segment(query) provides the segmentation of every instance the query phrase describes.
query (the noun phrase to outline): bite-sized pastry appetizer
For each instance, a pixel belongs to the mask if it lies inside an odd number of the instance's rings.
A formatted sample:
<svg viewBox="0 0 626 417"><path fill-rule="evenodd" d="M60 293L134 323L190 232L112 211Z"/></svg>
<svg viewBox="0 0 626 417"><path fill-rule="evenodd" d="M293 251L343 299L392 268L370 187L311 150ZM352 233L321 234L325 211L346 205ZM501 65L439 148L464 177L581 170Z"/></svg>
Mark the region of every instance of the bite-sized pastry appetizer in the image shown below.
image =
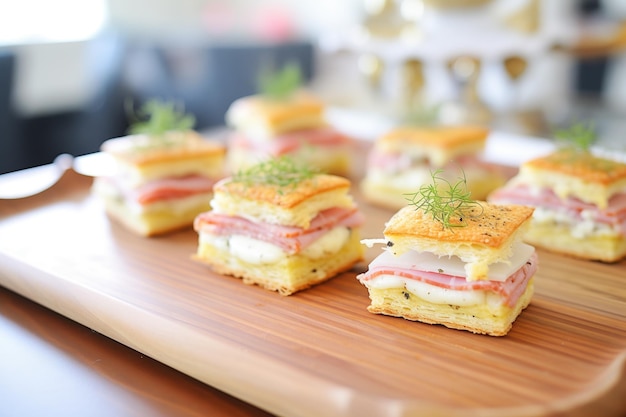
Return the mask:
<svg viewBox="0 0 626 417"><path fill-rule="evenodd" d="M195 229L199 235L199 245L195 258L211 266L215 272L242 278L245 284L256 284L284 295L289 295L327 280L348 269L362 259L363 251L360 241L360 227L365 220L349 193L350 181L343 177L318 173L286 156L270 159L222 180L215 184L211 210L201 214L195 219Z"/></svg>
<svg viewBox="0 0 626 417"><path fill-rule="evenodd" d="M275 74L262 85L262 93L237 99L231 104L225 116L227 125L232 129L228 142L228 165L231 172L247 168L267 159L284 155L295 157L324 172L340 175L346 175L350 172L351 153L355 143L351 138L329 125L325 117L325 104L310 92L300 87L297 67L287 66L280 72Z"/></svg>
<svg viewBox="0 0 626 417"><path fill-rule="evenodd" d="M370 263L367 271L356 277L368 289L371 303L367 311L433 324L440 324L451 328L495 336L506 335L523 309L527 307L533 294L533 277L539 263L533 247L522 242L523 234L532 215L533 208L516 205L497 205L471 200L460 181L453 185L435 174L433 184L423 186L414 194L410 203L395 213L385 225L384 239L366 239L362 242L369 245L382 242L384 250ZM444 183L450 189L441 188L437 181Z"/></svg>
<svg viewBox="0 0 626 417"><path fill-rule="evenodd" d="M101 198L109 215L139 235L153 236L192 226L196 215L209 209L213 184L225 176L225 146L219 142L207 140L192 129L194 118L178 111L173 103L164 103L149 100L142 109L149 114L149 121L135 124L128 136L110 139L101 144L101 150L112 158L116 170L109 175L95 178L93 187L94 193Z"/></svg>
<svg viewBox="0 0 626 417"><path fill-rule="evenodd" d="M483 127L470 125L454 126L442 125L427 127L410 126L396 128L378 138L374 143L368 157L365 176L361 183L361 189L366 199L371 203L389 208L398 209L406 205L405 194L410 193L423 184L430 184L432 171L443 169L442 174L449 182L455 179L447 174L463 169L472 198L483 201L489 192L502 185L508 178L497 168L480 160L480 154L485 146L489 130Z"/></svg>
<svg viewBox="0 0 626 417"><path fill-rule="evenodd" d="M584 259L608 262L615 262L626 257L626 164L594 155L589 150L568 146L564 146L545 156L527 161L521 165L518 174L503 187L493 192L488 198L490 202L524 204L535 208L531 225L525 239L530 244L552 251Z"/></svg>

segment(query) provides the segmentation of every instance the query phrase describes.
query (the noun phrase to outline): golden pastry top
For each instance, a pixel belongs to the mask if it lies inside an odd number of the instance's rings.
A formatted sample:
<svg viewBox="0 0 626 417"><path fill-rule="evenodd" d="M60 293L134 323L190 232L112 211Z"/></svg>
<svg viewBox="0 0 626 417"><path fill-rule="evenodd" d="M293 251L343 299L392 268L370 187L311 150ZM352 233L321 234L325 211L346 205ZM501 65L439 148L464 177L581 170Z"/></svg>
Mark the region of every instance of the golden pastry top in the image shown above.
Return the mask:
<svg viewBox="0 0 626 417"><path fill-rule="evenodd" d="M192 130L176 131L167 132L157 137L141 134L131 135L107 140L101 146L102 151L129 165L138 166L171 162L206 156L220 156L226 153L225 146L219 142L203 138L200 134Z"/></svg>
<svg viewBox="0 0 626 417"><path fill-rule="evenodd" d="M612 160L595 156L588 152L583 152L572 150L562 149L545 156L525 162L521 168L525 169L540 170L553 172L568 176L575 177L580 180L589 183L595 183L603 185L608 185L626 178L626 164Z"/></svg>
<svg viewBox="0 0 626 417"><path fill-rule="evenodd" d="M438 148L449 149L464 145L473 144L484 144L489 133L488 129L480 126L465 125L461 126L416 127L400 127L392 130L378 139L378 142L383 145L388 143L403 142L411 144Z"/></svg>
<svg viewBox="0 0 626 417"><path fill-rule="evenodd" d="M402 208L387 222L384 232L385 238L391 241L408 238L436 240L442 243L459 243L499 248L532 216L534 209L530 207L518 205L498 205L485 202L477 202L479 203L468 208L463 217L450 219L453 226L463 226L446 228L429 214L411 205Z"/></svg>
<svg viewBox="0 0 626 417"><path fill-rule="evenodd" d="M315 196L332 191L349 190L351 183L347 178L333 175L323 174L317 174L309 178L305 179L297 183L281 187L273 184L247 184L243 182L233 181L231 177L225 179L217 183L214 188L214 193L224 193L246 199L266 203L271 205L289 209L294 207Z"/></svg>
<svg viewBox="0 0 626 417"><path fill-rule="evenodd" d="M229 125L237 128L261 123L268 129L282 131L281 126L285 124L291 125L290 121L294 119L305 119L315 126L320 125L325 106L323 102L312 94L302 90L295 93L288 98L279 100L266 97L262 95L255 95L243 97L234 101L229 108L226 114L226 120Z"/></svg>

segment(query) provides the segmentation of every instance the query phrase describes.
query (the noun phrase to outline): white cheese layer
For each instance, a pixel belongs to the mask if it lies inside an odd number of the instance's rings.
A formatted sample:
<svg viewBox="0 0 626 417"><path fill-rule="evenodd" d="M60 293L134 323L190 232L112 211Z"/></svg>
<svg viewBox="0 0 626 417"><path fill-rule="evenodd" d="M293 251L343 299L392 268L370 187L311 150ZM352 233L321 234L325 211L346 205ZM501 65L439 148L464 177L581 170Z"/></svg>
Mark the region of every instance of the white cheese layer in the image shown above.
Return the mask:
<svg viewBox="0 0 626 417"><path fill-rule="evenodd" d="M219 236L200 232L199 237L200 244L210 244L228 252L232 256L237 258L247 263L257 265L277 263L289 256L283 249L276 245L267 242L241 235ZM336 253L345 245L349 238L350 232L349 228L339 226L332 229L313 242L298 254L313 259L318 259Z"/></svg>
<svg viewBox="0 0 626 417"><path fill-rule="evenodd" d="M407 190L413 190L418 188L422 184L428 184L432 182L432 174L433 168L426 164L420 166L416 166L405 169L392 172L388 170L375 167L369 167L367 175L368 181L379 184L384 184L391 188ZM462 169L466 179L469 184L485 177L486 171L476 166L467 166ZM451 182L456 182L459 178L452 176L448 176L447 180Z"/></svg>
<svg viewBox="0 0 626 417"><path fill-rule="evenodd" d="M208 191L204 193L196 194L181 198L174 199L162 200L143 205L130 200L125 199L124 195L109 181L96 178L94 181L94 192L99 195L105 198L118 201L125 206L133 214L138 216L162 211L166 211L174 215L181 214L203 205L208 208L213 195L212 191Z"/></svg>
<svg viewBox="0 0 626 417"><path fill-rule="evenodd" d="M197 157L193 159L188 158L177 161L165 161L161 163L156 163L145 166L138 166L126 163L122 161L117 161L117 175L127 188L132 189L160 179L182 177L190 175L200 175L209 178L220 178L222 175L221 157Z"/></svg>
<svg viewBox="0 0 626 417"><path fill-rule="evenodd" d="M623 192L626 188L626 182L622 180L614 182L608 185L603 185L599 183L584 180L575 176L565 174L558 172L549 171L528 166L522 165L517 176L514 178L512 183L552 189L555 194L561 199L565 199L569 197L575 197L582 201L596 205L601 209L607 208L611 197L618 193Z"/></svg>
<svg viewBox="0 0 626 417"><path fill-rule="evenodd" d="M403 268L408 269L428 272L432 272L461 277L466 277L465 267L466 263L456 256L441 257L429 252L419 252L411 250L397 256L386 250L369 264L370 269L377 267ZM523 266L528 260L534 252L535 248L525 243L519 242L513 246L512 250L513 256L506 262L499 262L489 265L488 279L494 281L504 281L512 274Z"/></svg>
<svg viewBox="0 0 626 417"><path fill-rule="evenodd" d="M369 182L385 184L390 188L403 189L414 189L417 183L418 185L432 182L432 177L430 169L425 164L424 167L408 169L401 172L390 173L384 170L373 167L369 168L367 175Z"/></svg>
<svg viewBox="0 0 626 417"><path fill-rule="evenodd" d="M485 305L489 308L497 309L503 302L502 297L496 293L483 290L475 290L463 291L444 288L418 281L393 275L380 275L375 278L364 282L367 287L381 290L393 288L404 288L424 300L434 304L444 304L460 306L466 306Z"/></svg>
<svg viewBox="0 0 626 417"><path fill-rule="evenodd" d="M301 255L313 259L317 259L339 252L344 245L346 244L350 237L350 230L346 227L335 227L308 246L301 252Z"/></svg>
<svg viewBox="0 0 626 417"><path fill-rule="evenodd" d="M574 217L560 211L557 211L546 208L536 207L531 221L538 224L545 223L562 224L569 228L571 235L578 239L583 239L587 237L610 236L618 236L620 233L617 227L603 223L599 223L594 220L595 213L588 210L580 211L581 218Z"/></svg>

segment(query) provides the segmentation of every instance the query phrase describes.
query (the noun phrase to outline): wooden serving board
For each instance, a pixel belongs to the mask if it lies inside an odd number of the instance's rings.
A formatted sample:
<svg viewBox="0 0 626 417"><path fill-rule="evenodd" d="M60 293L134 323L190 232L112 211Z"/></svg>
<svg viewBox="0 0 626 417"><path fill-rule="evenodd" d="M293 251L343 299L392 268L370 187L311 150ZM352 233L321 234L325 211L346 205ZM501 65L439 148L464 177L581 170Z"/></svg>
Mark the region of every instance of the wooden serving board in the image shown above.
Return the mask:
<svg viewBox="0 0 626 417"><path fill-rule="evenodd" d="M365 262L324 284L287 297L216 274L192 259L198 236L191 230L151 239L138 237L109 220L89 190L92 179L68 170L55 186L37 195L17 200L0 200L0 284L105 335L223 391L280 416L396 416L429 415L469 416L622 415L626 412L626 262L611 265L572 259L541 251L534 298L506 337L496 338L367 313L368 291L354 278L381 249L367 249ZM364 204L356 189L353 193L367 217L362 237L382 237L383 224L393 212Z"/></svg>

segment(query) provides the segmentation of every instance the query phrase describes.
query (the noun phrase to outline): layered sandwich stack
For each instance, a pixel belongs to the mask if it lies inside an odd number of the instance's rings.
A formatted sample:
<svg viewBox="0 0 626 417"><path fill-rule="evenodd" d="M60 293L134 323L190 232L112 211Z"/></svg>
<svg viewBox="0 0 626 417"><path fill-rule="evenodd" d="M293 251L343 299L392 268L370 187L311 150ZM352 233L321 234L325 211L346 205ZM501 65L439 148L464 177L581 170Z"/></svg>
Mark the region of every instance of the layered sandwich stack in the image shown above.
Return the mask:
<svg viewBox="0 0 626 417"><path fill-rule="evenodd" d="M245 169L270 158L288 155L324 172L340 175L348 175L350 168L353 140L330 125L325 118L325 105L320 99L297 85L292 85L277 91L267 88L259 94L243 97L233 102L226 113L226 123L233 131L228 140L228 165L232 173ZM283 72L277 75L284 77ZM287 76L289 68L285 68Z"/></svg>
<svg viewBox="0 0 626 417"><path fill-rule="evenodd" d="M196 215L209 209L213 184L225 176L225 147L218 142L207 140L190 128L194 119L187 118L170 103L153 102L146 104L154 123L161 123L166 119L172 119L159 128L105 141L101 147L102 151L111 156L116 170L109 175L96 178L93 187L95 194L101 198L109 215L114 219L140 235L151 236L162 234L186 227L191 227Z"/></svg>
<svg viewBox="0 0 626 417"><path fill-rule="evenodd" d="M361 183L361 188L366 199L371 203L391 208L398 209L406 205L405 194L413 192L419 185L430 183L432 171L442 170L442 175L446 176L448 172L458 172L461 168L465 173L468 186L473 198L481 200L486 198L487 194L504 183L507 179L498 168L481 160L480 155L485 146L489 132L485 127L468 126L404 127L394 129L376 140L369 154L365 177ZM454 177L445 177L451 182Z"/></svg>
<svg viewBox="0 0 626 417"><path fill-rule="evenodd" d="M626 164L596 156L589 152L564 148L547 155L523 163L518 174L503 187L489 195L489 201L496 203L511 203L528 205L535 208L531 226L525 238L530 244L556 252L584 259L614 262L626 257Z"/></svg>
<svg viewBox="0 0 626 417"><path fill-rule="evenodd" d="M210 265L215 272L242 278L245 284L256 284L285 296L325 281L346 270L362 259L363 250L360 241L360 227L364 220L349 193L350 181L343 177L325 174L319 174L305 166L299 165L291 158L285 156L270 159L222 180L215 185L211 211L200 214L195 221L195 229L200 236L196 259Z"/></svg>
<svg viewBox="0 0 626 417"><path fill-rule="evenodd" d="M521 312L530 302L533 292L533 277L538 263L534 248L521 241L534 209L516 205L497 205L468 200L467 196L455 197L453 192L440 194L430 192L421 196L395 213L386 224L383 239L363 240L365 244L383 243L384 251L370 263L367 272L357 276L358 280L367 287L371 301L368 310L373 313L395 316L431 324L439 324L452 328L496 336L506 335Z"/></svg>

